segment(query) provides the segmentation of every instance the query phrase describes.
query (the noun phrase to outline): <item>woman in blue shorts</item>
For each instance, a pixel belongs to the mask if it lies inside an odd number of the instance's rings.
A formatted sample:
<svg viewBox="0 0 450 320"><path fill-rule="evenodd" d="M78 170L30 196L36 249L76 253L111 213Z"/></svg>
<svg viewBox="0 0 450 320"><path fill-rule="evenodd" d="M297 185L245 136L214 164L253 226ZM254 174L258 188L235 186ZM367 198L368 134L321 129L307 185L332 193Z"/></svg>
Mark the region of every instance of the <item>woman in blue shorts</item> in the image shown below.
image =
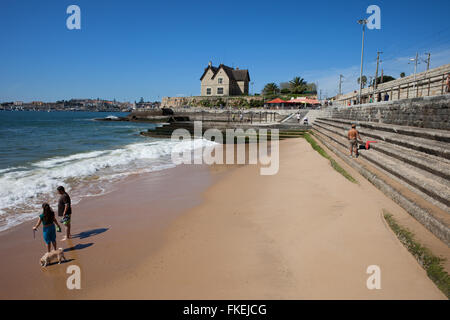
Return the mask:
<svg viewBox="0 0 450 320"><path fill-rule="evenodd" d="M53 245L55 251L56 249L56 232L55 223L58 228L59 232L61 229L55 217L54 211L51 208L47 202L42 205L43 213L39 217L37 224L33 228L33 230L37 230L37 229L42 222L43 226L43 238L47 246L48 252L52 251L51 250L51 245Z"/></svg>

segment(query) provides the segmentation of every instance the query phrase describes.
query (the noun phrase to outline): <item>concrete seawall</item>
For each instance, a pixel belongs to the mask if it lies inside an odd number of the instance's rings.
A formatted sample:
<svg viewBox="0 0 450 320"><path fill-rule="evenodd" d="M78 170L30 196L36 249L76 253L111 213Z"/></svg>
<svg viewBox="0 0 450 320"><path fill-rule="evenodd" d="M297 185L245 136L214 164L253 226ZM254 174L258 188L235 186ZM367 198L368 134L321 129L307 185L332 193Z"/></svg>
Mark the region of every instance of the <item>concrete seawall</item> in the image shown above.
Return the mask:
<svg viewBox="0 0 450 320"><path fill-rule="evenodd" d="M327 117L359 121L363 121L423 128L450 130L450 94L431 97L424 97L376 103L357 105L359 106L350 106L330 107L319 112L322 117Z"/></svg>

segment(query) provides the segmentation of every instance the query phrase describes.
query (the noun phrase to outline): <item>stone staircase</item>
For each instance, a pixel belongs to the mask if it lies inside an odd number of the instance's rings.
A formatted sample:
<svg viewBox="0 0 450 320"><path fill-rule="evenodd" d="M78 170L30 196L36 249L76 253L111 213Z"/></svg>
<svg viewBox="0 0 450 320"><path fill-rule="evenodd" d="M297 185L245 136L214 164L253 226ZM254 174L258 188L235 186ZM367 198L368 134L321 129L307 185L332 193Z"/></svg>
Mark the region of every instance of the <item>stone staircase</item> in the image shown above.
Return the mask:
<svg viewBox="0 0 450 320"><path fill-rule="evenodd" d="M303 122L303 118L310 112L307 110L297 110L295 111L280 121L280 123L293 124L298 124L297 115L297 113L300 113L301 124Z"/></svg>
<svg viewBox="0 0 450 320"><path fill-rule="evenodd" d="M321 142L352 166L406 210L445 243L450 246L450 131L442 130L383 124L374 122L354 121L343 119L318 117L314 122L313 133ZM372 145L370 150L360 150L360 157L356 159L350 159L347 135L352 123L356 123L363 141L378 141Z"/></svg>
<svg viewBox="0 0 450 320"><path fill-rule="evenodd" d="M201 127L201 132L197 133L202 135L209 129L219 130L222 133L223 141L229 143L226 139L226 129L243 129L244 134L237 133L238 136L246 137L244 142L249 142L248 136L259 138L259 133L258 129L268 129L267 139L271 141L271 130L278 129L278 137L280 140L303 137L304 133L312 127L308 126L304 126L284 124L263 125L259 126L253 125L247 123L237 124L230 123L230 124L224 122L222 123L204 123ZM190 121L182 121L178 122L167 123L152 129L148 129L147 131L140 132L140 135L155 138L171 138L174 130L179 129L187 130L192 137L196 134L194 122ZM256 135L246 132L249 129L253 129ZM232 140L231 143L235 143Z"/></svg>
<svg viewBox="0 0 450 320"><path fill-rule="evenodd" d="M328 108L322 108L324 109L314 110L309 110L309 112L304 116L308 117L308 120L309 124L313 125L316 119L324 117L329 117L331 114L331 110Z"/></svg>

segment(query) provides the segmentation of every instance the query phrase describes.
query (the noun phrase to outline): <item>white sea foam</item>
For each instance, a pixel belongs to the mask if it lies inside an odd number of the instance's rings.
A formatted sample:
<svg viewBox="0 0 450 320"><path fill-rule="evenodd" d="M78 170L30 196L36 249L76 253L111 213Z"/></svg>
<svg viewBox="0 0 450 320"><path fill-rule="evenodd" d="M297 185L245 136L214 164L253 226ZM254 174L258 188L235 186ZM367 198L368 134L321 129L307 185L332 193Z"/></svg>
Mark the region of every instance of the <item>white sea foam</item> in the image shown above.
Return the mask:
<svg viewBox="0 0 450 320"><path fill-rule="evenodd" d="M42 202L48 202L55 205L55 190L58 185L64 185L70 191L74 204L83 197L104 193L109 184L132 174L162 170L175 166L171 160L171 154L173 147L178 151L200 148L215 143L205 140L197 139L192 141L179 142L167 140L161 140L131 144L112 150L103 150L74 154L69 156L49 158L32 164L29 168L20 167L6 169L0 172L0 231L4 230L36 216Z"/></svg>

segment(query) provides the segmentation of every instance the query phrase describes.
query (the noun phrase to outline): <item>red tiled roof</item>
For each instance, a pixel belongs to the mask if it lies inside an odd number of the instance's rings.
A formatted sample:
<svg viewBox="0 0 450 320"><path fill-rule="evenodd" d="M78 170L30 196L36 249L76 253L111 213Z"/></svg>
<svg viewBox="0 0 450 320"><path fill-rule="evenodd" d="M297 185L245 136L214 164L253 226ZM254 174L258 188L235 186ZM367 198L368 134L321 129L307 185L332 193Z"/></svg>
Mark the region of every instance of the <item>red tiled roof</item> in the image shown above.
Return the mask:
<svg viewBox="0 0 450 320"><path fill-rule="evenodd" d="M272 104L286 103L288 102L279 98L277 98L275 99L267 102L265 103Z"/></svg>

